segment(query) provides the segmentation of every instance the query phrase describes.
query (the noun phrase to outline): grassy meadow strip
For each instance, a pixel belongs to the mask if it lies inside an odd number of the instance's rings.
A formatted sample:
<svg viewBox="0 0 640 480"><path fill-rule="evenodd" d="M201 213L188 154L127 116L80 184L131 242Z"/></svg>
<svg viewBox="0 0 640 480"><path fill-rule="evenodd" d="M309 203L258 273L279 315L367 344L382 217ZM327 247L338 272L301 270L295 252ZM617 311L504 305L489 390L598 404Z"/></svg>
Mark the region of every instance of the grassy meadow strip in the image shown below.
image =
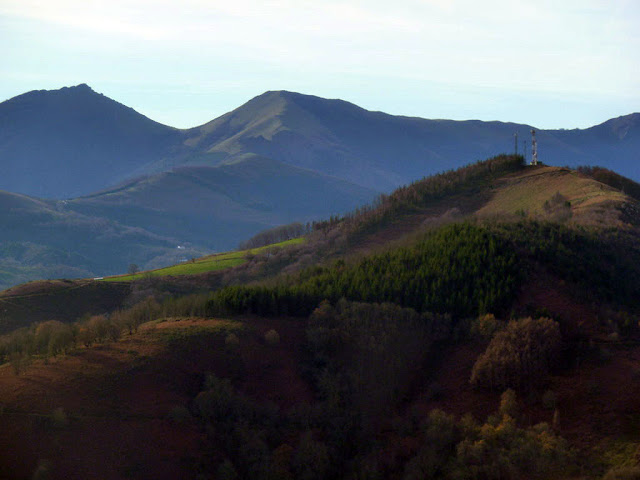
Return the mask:
<svg viewBox="0 0 640 480"><path fill-rule="evenodd" d="M254 255L271 249L282 248L293 245L298 245L305 242L305 238L301 237L261 247L251 249L215 254L179 264L159 269L142 272L134 274L106 277L103 281L128 282L140 279L149 276L157 277L164 276L192 275L209 272L222 270L238 266L244 264L247 260L247 256Z"/></svg>

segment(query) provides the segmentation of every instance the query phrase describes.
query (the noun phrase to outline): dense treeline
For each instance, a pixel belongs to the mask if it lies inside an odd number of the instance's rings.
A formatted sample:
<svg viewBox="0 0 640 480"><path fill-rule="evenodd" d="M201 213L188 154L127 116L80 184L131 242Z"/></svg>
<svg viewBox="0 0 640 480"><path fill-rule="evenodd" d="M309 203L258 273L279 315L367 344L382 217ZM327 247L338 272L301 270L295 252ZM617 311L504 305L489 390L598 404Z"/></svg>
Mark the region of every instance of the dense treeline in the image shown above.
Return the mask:
<svg viewBox="0 0 640 480"><path fill-rule="evenodd" d="M392 303L417 310L451 314L455 317L473 317L486 312L499 312L508 310L523 278L537 264L542 264L561 278L579 286L580 291L589 292L590 297L627 306L633 312L640 294L640 243L633 232L599 232L544 222L522 221L517 223L482 225L466 223L449 225L423 235L412 244L350 262L338 260L329 265L309 267L298 274L269 285L226 287L212 293L199 311L207 315L243 314L308 316L321 301L326 299L334 303L343 298L354 301Z"/></svg>
<svg viewBox="0 0 640 480"><path fill-rule="evenodd" d="M88 347L94 344L118 340L122 334L130 334L136 331L139 325L155 319L160 318L175 310L176 302L168 302L166 306L162 306L152 298L147 298L130 308L113 312L109 315L86 315L73 323L64 323L54 320L40 322L5 335L0 336L0 363L10 362L16 374L20 373L26 365L30 363L32 357L37 356L45 358L55 357L59 354L64 354L80 346ZM184 304L180 304L183 310L187 309Z"/></svg>
<svg viewBox="0 0 640 480"><path fill-rule="evenodd" d="M579 286L578 292L588 293L590 299L594 298L627 306L637 310L640 293L640 239L637 232L620 230L595 230L578 227L572 227L550 222L522 221L517 223L508 223L496 224L489 227L495 233L513 246L523 260L528 260L528 264L535 262L543 265L561 278Z"/></svg>
<svg viewBox="0 0 640 480"><path fill-rule="evenodd" d="M367 257L351 265L340 260L329 266L318 266L307 269L294 279L276 286L240 286L224 288L213 294L207 305L207 315L223 315L243 313L252 313L260 315L285 315L308 316L324 298L334 303L343 298L355 301L392 303L422 312L427 311L450 314L457 317L472 316L489 311L498 311L507 307L519 284L517 257L507 244L484 227L466 223L447 226L426 234L414 244Z"/></svg>

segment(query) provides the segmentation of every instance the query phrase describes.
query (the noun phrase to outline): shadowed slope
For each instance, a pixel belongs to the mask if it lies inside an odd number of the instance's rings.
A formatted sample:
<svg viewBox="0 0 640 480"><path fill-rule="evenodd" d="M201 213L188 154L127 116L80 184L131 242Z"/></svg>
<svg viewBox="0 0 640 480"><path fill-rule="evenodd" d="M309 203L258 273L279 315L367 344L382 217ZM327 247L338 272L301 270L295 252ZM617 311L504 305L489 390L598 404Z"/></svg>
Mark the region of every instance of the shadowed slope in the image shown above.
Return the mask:
<svg viewBox="0 0 640 480"><path fill-rule="evenodd" d="M242 240L265 228L297 221L303 222L345 212L373 199L375 192L342 180L254 155L246 155L232 163L213 167L186 167L133 181L115 189L71 201L67 206L74 211L110 218L129 225L136 225L161 235L175 235L182 241L205 245L217 250L227 250L233 248Z"/></svg>
<svg viewBox="0 0 640 480"><path fill-rule="evenodd" d="M156 235L137 226L125 225L111 219L70 211L65 201L47 201L0 191L0 284L0 288L39 278L57 278L82 277L120 273L124 271L130 263L144 264L159 256L176 254L177 241L168 236ZM188 255L202 255L205 251L194 249ZM178 262L179 256L167 258L167 263ZM188 253L180 252L182 256Z"/></svg>
<svg viewBox="0 0 640 480"><path fill-rule="evenodd" d="M52 91L32 91L0 103L0 164L2 171L0 178L0 189L8 190L42 197L66 198L95 191L128 177L149 162L156 161L180 144L181 132L153 121L131 109L95 92L85 84Z"/></svg>

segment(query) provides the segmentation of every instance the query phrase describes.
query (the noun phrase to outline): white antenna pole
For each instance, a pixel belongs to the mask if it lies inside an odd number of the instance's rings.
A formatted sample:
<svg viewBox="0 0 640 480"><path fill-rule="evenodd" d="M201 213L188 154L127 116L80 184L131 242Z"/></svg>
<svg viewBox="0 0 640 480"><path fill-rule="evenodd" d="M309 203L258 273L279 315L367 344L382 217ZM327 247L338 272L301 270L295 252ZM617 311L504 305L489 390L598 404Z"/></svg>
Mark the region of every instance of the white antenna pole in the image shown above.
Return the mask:
<svg viewBox="0 0 640 480"><path fill-rule="evenodd" d="M536 165L538 164L537 143L536 137L536 133L534 129L531 130L532 138L532 147L531 145L532 152L531 165Z"/></svg>

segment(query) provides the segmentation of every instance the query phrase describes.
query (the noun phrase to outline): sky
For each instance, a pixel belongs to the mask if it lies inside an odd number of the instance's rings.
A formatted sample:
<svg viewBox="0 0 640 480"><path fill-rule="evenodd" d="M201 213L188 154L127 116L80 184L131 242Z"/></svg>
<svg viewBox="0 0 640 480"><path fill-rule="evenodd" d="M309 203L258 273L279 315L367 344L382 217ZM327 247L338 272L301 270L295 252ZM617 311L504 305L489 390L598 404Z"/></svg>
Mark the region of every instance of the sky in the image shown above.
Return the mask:
<svg viewBox="0 0 640 480"><path fill-rule="evenodd" d="M585 128L615 117L640 111L640 0L394 0L311 0L138 0L0 0L0 102L30 90L53 89L86 83L96 91L122 103L159 122L181 128L197 126L228 112L267 90L288 90L330 98L341 98L371 110L428 118L497 120L530 124L539 128Z"/></svg>

